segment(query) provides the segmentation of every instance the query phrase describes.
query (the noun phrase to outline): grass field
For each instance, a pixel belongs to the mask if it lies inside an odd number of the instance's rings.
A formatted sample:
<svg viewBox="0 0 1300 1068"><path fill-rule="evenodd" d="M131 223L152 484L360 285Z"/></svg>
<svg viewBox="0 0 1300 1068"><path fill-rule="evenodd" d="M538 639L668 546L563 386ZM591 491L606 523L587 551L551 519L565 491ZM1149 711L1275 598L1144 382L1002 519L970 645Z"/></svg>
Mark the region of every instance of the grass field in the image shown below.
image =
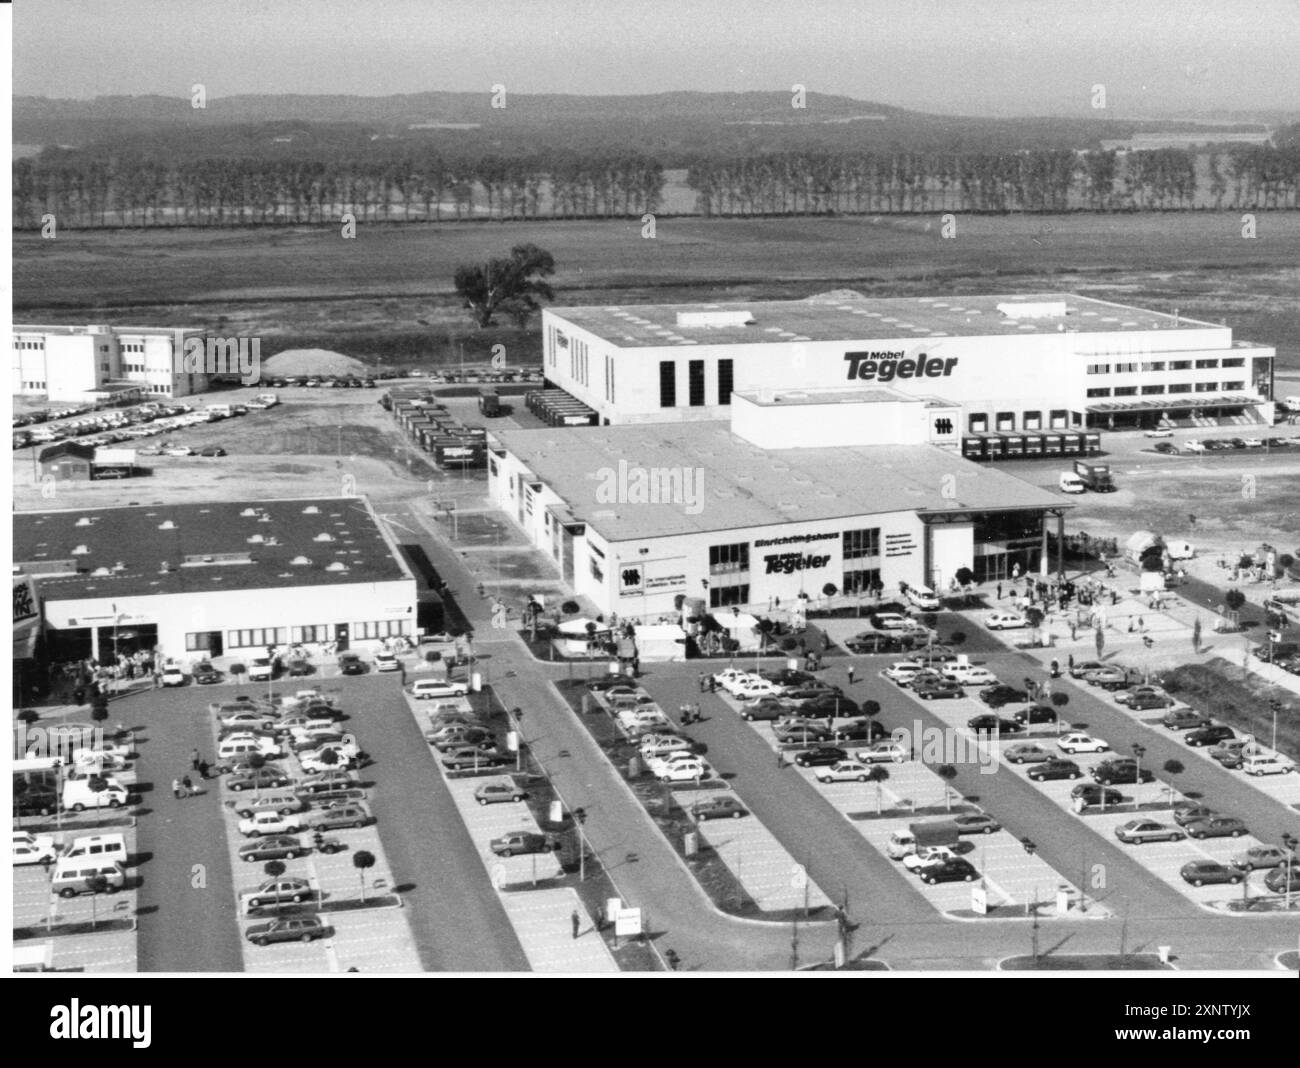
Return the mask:
<svg viewBox="0 0 1300 1068"><path fill-rule="evenodd" d="M748 220L661 218L650 240L635 222L550 222L360 226L356 240L342 239L337 228L304 227L287 230L61 232L55 241L19 233L14 240L14 310L20 320L191 325L264 337L263 357L285 348L319 346L374 360L441 362L483 359L497 341L507 344L511 364L536 362L541 347L536 319L529 330L476 330L451 292L455 266L503 253L514 244L530 240L553 252L558 266L553 281L558 305L797 298L843 286L871 295L961 294L1063 289L1227 322L1244 338L1279 347L1279 365L1300 368L1300 213L1260 213L1256 239L1242 238L1240 215L1208 212L1134 215L958 216L953 239L940 237L940 215Z"/></svg>

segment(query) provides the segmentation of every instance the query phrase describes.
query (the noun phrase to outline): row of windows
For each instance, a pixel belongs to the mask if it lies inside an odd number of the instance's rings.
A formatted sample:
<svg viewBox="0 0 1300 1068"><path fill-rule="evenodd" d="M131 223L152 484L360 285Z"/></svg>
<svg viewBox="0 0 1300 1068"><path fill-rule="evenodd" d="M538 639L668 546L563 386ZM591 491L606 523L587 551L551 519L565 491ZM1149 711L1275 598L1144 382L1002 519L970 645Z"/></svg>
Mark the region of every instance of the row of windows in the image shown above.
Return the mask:
<svg viewBox="0 0 1300 1068"><path fill-rule="evenodd" d="M319 624L288 627L256 628L227 631L226 644L228 648L260 648L293 644L330 642L337 636L335 624ZM350 640L382 639L410 633L410 626L407 618L357 622L349 624ZM210 647L208 632L186 634L186 647L188 651L206 650Z"/></svg>
<svg viewBox="0 0 1300 1068"><path fill-rule="evenodd" d="M144 343L134 342L131 343L122 343L119 350L123 353L143 353L145 349Z"/></svg>
<svg viewBox="0 0 1300 1068"><path fill-rule="evenodd" d="M704 360L690 360L687 365L688 389L688 404L693 408L707 405L706 365ZM661 361L659 369L660 408L673 408L677 406L677 364L673 361ZM734 385L734 362L730 359L719 359L718 364L718 391L716 403L721 406L729 405Z"/></svg>
<svg viewBox="0 0 1300 1068"><path fill-rule="evenodd" d="M31 390L45 390L47 384L44 382L31 381L29 382L23 382L21 388Z"/></svg>
<svg viewBox="0 0 1300 1068"><path fill-rule="evenodd" d="M1055 409L1048 412L1049 429L1067 429L1071 426L1082 426L1082 414L1064 409ZM1041 410L1026 410L1021 415L1021 429L1028 431L1038 431L1043 429L1043 419ZM997 432L1016 430L1016 413L1009 411L995 412L995 427ZM983 434L989 432L989 419L987 413L976 413L969 416L969 432L973 434ZM1090 389L1087 395L1092 396L1095 391Z"/></svg>
<svg viewBox="0 0 1300 1068"><path fill-rule="evenodd" d="M872 569L857 569L844 571L841 589L844 594L852 595L871 591L881 587L880 569L874 568Z"/></svg>
<svg viewBox="0 0 1300 1068"><path fill-rule="evenodd" d="M585 342L575 339L571 342L570 351L570 375L573 380L585 386L589 384L589 372L588 347Z"/></svg>
<svg viewBox="0 0 1300 1068"><path fill-rule="evenodd" d="M605 401L612 402L616 401L615 392L615 375L614 370L615 366L613 356L605 355Z"/></svg>
<svg viewBox="0 0 1300 1068"><path fill-rule="evenodd" d="M859 530L845 531L842 536L843 552L843 558L847 560L868 557L876 557L880 556L881 532L879 528L871 528Z"/></svg>
<svg viewBox="0 0 1300 1068"><path fill-rule="evenodd" d="M1182 394L1194 392L1200 393L1231 392L1245 389L1245 381L1183 383L1143 386L1140 389L1141 395ZM1130 386L1129 387L1103 388L1091 388L1086 391L1089 398L1124 397L1138 395L1140 387Z"/></svg>
<svg viewBox="0 0 1300 1068"><path fill-rule="evenodd" d="M14 341L13 348L20 350L34 350L43 351L45 347L43 340L41 341Z"/></svg>
<svg viewBox="0 0 1300 1068"><path fill-rule="evenodd" d="M710 546L709 551L709 570L711 575L742 571L749 571L749 546L747 542L726 545Z"/></svg>
<svg viewBox="0 0 1300 1068"><path fill-rule="evenodd" d="M1142 363L1128 362L1113 364L1091 364L1087 366L1087 374L1093 374L1152 372L1171 370L1206 369L1240 367L1245 365L1245 358L1204 358L1206 359L1144 362Z"/></svg>

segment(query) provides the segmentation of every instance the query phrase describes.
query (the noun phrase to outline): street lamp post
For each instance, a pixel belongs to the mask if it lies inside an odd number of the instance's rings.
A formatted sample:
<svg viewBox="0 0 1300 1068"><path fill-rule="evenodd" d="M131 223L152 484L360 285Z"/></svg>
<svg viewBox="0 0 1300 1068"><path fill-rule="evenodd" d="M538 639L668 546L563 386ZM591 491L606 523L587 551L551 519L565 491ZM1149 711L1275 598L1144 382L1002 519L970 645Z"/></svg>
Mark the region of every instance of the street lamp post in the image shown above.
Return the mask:
<svg viewBox="0 0 1300 1068"><path fill-rule="evenodd" d="M1293 868L1295 851L1300 842L1294 834L1284 833L1281 840L1284 847L1288 850L1286 864L1285 907L1286 911L1290 912L1293 875Z"/></svg>
<svg viewBox="0 0 1300 1068"><path fill-rule="evenodd" d="M1136 758L1135 781L1135 786L1141 786L1141 761L1147 749L1139 743L1133 743L1132 750Z"/></svg>

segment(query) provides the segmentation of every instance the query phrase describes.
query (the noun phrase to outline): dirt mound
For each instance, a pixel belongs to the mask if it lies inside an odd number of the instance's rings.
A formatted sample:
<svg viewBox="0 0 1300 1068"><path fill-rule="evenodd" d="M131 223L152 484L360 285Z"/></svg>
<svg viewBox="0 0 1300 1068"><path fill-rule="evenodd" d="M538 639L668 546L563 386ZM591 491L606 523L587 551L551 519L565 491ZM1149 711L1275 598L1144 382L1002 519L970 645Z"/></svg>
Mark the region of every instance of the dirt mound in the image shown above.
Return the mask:
<svg viewBox="0 0 1300 1068"><path fill-rule="evenodd" d="M836 304L850 302L860 302L868 299L860 292L850 289L838 289L805 297L806 302L817 303Z"/></svg>
<svg viewBox="0 0 1300 1068"><path fill-rule="evenodd" d="M333 351L321 349L295 349L281 352L263 361L263 374L280 375L356 375L368 373L368 366L361 361Z"/></svg>

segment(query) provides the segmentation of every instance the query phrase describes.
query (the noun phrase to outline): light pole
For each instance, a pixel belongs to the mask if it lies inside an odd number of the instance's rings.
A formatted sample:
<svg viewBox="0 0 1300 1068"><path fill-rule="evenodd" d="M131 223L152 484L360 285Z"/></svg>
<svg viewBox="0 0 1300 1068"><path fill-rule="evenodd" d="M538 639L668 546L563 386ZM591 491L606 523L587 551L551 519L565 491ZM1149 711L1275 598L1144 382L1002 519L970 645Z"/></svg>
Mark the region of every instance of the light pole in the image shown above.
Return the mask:
<svg viewBox="0 0 1300 1068"><path fill-rule="evenodd" d="M1141 786L1141 761L1147 749L1139 743L1132 743L1132 750L1136 759L1135 786Z"/></svg>
<svg viewBox="0 0 1300 1068"><path fill-rule="evenodd" d="M1291 900L1293 869L1295 851L1300 842L1295 835L1284 833L1281 840L1284 847L1288 850L1286 864L1285 910L1289 912L1291 907Z"/></svg>

